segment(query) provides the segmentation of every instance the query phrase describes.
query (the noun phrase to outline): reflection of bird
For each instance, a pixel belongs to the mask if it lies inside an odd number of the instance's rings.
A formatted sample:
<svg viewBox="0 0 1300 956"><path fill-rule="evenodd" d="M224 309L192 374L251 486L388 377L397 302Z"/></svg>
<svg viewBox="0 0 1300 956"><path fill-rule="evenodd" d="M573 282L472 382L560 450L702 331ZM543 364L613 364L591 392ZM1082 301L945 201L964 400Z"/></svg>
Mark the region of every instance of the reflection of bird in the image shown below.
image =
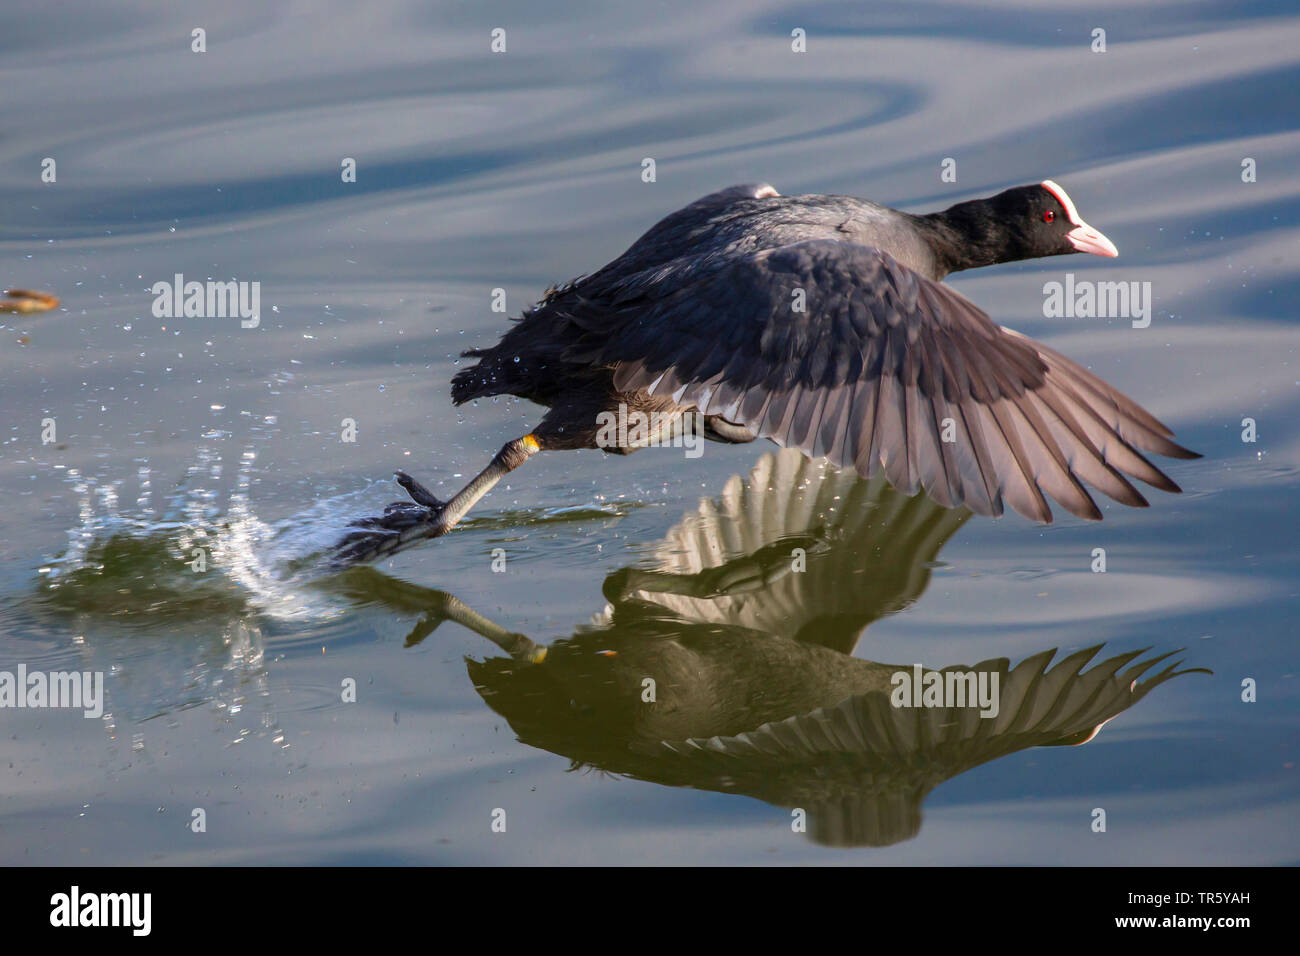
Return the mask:
<svg viewBox="0 0 1300 956"><path fill-rule="evenodd" d="M693 786L744 793L775 804L807 809L815 839L834 846L887 845L916 836L921 826L921 802L936 785L983 763L1036 745L1081 745L1094 737L1102 725L1179 672L1175 662L1139 682L1141 676L1176 651L1139 661L1142 649L1110 657L1082 670L1103 648L1100 644L1067 656L1048 669L1057 650L1044 651L1011 667L1005 658L945 670L999 675L998 716L983 719L975 707L896 708L884 693L857 693L839 702L736 734L662 742L682 764L669 770L670 759L661 760L660 776L682 776Z"/></svg>
<svg viewBox="0 0 1300 956"><path fill-rule="evenodd" d="M446 503L401 471L397 479L428 513L425 537L449 530L498 480L540 450L596 448L625 453L681 429L682 415L700 415L704 437L733 442L763 437L870 476L880 472L908 495L921 488L943 506L966 505L979 514L1000 515L1005 501L1027 517L1051 521L1046 495L1082 518L1102 518L1083 481L1129 506L1147 504L1126 474L1169 492L1179 487L1142 456L1142 450L1180 458L1199 457L1171 441L1172 432L1139 406L1073 361L998 324L940 280L951 272L1010 261L1077 252L1117 256L1113 243L1082 221L1064 189L1048 180L919 217L846 196L782 197L768 184L731 187L698 200L663 219L611 264L548 294L492 347L465 352L479 361L455 375L451 394L456 403L501 394L517 395L550 408L533 432L505 445L485 470ZM649 416L649 432L614 440L601 421L619 412Z"/></svg>
<svg viewBox="0 0 1300 956"><path fill-rule="evenodd" d="M941 547L971 515L966 509L942 509L923 497L892 494L880 476L869 481L787 450L760 458L745 480L733 475L716 501L702 500L697 512L685 516L656 548L656 568L625 568L606 581L605 594L619 607L636 600L668 609L678 619L744 627L799 640L807 640L849 653L867 624L910 605L927 587L932 562Z"/></svg>
<svg viewBox="0 0 1300 956"><path fill-rule="evenodd" d="M893 674L911 669L850 656L865 626L910 604L923 593L941 547L970 515L968 511L943 509L921 495L908 498L878 480L867 481L788 451L761 459L745 481L733 476L721 496L679 522L656 549L652 567L624 568L605 579L606 609L571 637L543 645L493 624L450 595L387 578L370 569L355 569L333 584L395 608L425 612L407 642L421 641L443 620L453 619L493 641L511 656L468 662L469 675L489 706L506 718L521 740L590 767L661 783L750 795L778 805L807 809L815 839L833 845L884 845L916 835L922 799L934 786L966 769L1029 746L1079 743L1178 670L1174 664L1139 682L1140 677L1168 654L1138 662L1141 651L1114 656L1083 672L1100 648L1077 652L1048 669L1054 650L1012 666L1003 658L960 669L999 675L998 716L981 718L973 707L894 708L889 699Z"/></svg>

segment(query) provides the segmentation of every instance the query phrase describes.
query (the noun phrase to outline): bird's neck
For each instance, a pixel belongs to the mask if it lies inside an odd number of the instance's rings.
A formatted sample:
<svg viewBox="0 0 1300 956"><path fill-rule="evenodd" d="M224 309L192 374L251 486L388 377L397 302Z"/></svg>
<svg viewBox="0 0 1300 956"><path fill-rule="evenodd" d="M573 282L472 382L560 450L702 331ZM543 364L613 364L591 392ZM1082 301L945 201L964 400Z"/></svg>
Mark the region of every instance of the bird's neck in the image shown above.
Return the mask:
<svg viewBox="0 0 1300 956"><path fill-rule="evenodd" d="M1007 236L998 219L990 214L985 200L974 200L957 204L943 211L914 217L917 227L926 234L943 274L992 265L1006 260Z"/></svg>

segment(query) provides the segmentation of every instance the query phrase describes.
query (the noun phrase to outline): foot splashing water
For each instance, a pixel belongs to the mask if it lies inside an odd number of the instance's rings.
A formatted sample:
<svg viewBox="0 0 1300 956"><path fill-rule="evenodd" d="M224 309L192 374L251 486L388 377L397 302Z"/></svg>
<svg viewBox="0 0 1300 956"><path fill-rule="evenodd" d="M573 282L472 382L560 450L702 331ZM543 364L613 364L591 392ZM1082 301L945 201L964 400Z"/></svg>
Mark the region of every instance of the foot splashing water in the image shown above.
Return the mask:
<svg viewBox="0 0 1300 956"><path fill-rule="evenodd" d="M216 445L202 445L160 518L153 511L153 477L147 464L139 468L137 504L131 513L123 513L119 504L120 481L108 483L69 470L80 504L80 524L69 532L69 548L42 568L47 604L65 609L121 614L142 613L153 619L256 612L281 621L318 621L340 615L347 606L310 585L333 570L333 552L373 507L384 482L374 482L360 490L325 499L302 512L277 521L266 521L255 513L248 495L257 454L251 446L241 452L234 486L223 506L217 486L225 463ZM226 434L214 430L204 437L220 440Z"/></svg>
<svg viewBox="0 0 1300 956"><path fill-rule="evenodd" d="M228 431L211 429L159 514L155 507L156 477L150 465L141 463L134 478L134 507L121 505L130 477L106 479L69 470L66 477L78 501L78 520L68 532L67 549L44 564L27 609L38 630L72 633L74 647L59 652L79 669L104 673L110 707L103 717L112 739L121 720L132 726L158 716L199 706L214 706L230 724L233 743L252 733L283 745L277 713L287 708L327 706L338 692L324 687L296 687L290 703L280 695L272 713L264 631L275 636L278 647L320 638L321 630L354 606L349 596L316 585L331 574L330 555L355 522L376 511L392 487L377 480L358 490L323 500L282 520L266 520L255 513L250 497L257 455L254 443L233 444ZM131 759L144 759L142 731L134 730ZM261 422L271 432L276 420L270 415ZM235 475L228 475L229 459L235 459Z"/></svg>

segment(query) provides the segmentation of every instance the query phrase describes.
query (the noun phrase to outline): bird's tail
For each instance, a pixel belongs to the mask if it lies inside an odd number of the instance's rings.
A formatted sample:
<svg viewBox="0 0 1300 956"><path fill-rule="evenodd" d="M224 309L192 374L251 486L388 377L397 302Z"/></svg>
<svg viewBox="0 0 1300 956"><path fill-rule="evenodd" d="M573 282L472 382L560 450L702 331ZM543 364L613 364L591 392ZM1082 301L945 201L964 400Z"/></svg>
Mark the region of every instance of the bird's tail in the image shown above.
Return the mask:
<svg viewBox="0 0 1300 956"><path fill-rule="evenodd" d="M457 372L451 382L451 395L454 404L458 406L476 398L499 394L499 390L494 387L496 376L492 373L490 362L481 361ZM461 353L462 357L482 359L490 355L491 349L469 349Z"/></svg>

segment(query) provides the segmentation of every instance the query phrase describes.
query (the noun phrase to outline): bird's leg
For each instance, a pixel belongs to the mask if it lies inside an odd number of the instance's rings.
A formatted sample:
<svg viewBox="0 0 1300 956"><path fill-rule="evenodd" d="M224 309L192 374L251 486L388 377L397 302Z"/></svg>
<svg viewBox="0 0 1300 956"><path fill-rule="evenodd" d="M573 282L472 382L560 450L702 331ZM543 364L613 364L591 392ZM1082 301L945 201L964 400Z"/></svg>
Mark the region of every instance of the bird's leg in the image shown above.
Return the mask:
<svg viewBox="0 0 1300 956"><path fill-rule="evenodd" d="M707 439L718 442L729 443L747 443L755 440L756 435L743 426L730 422L718 415L705 416L704 425L704 434Z"/></svg>
<svg viewBox="0 0 1300 956"><path fill-rule="evenodd" d="M383 515L363 518L352 522L349 533L334 547L329 563L336 570L395 554L426 538L439 537L451 529L499 480L542 448L541 442L530 434L505 444L484 470L448 501L443 502L419 482L402 472L396 472L397 479L415 502L394 502L386 507Z"/></svg>
<svg viewBox="0 0 1300 956"><path fill-rule="evenodd" d="M458 623L492 642L518 660L539 664L547 656L547 646L537 643L523 634L509 631L479 614L449 593L441 610L442 617Z"/></svg>
<svg viewBox="0 0 1300 956"><path fill-rule="evenodd" d="M433 533L424 536L440 536L454 527L473 506L503 477L516 468L541 449L541 444L534 435L528 434L503 446L486 468L446 502L440 501L420 483L403 472L396 472L398 482L405 488L415 502L433 511Z"/></svg>
<svg viewBox="0 0 1300 956"><path fill-rule="evenodd" d="M535 663L545 660L548 646L536 642L522 634L509 631L474 610L452 594L393 578L369 567L355 567L333 581L329 588L355 601L379 603L402 615L415 611L423 612L420 619L407 638L406 645L411 647L423 640L445 621L457 623L489 640L518 660Z"/></svg>

